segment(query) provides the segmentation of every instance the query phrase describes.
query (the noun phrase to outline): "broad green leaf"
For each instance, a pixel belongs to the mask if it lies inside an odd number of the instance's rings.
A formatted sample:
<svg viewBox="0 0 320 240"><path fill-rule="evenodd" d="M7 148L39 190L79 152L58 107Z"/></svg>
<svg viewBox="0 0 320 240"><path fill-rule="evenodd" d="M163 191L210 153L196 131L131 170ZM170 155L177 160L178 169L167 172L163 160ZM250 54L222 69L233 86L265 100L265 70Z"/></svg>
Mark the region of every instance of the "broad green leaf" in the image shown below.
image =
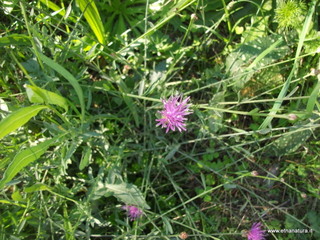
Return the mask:
<svg viewBox="0 0 320 240"><path fill-rule="evenodd" d="M22 34L13 34L11 35L5 36L0 38L0 47L11 45L31 45L30 37L26 35Z"/></svg>
<svg viewBox="0 0 320 240"><path fill-rule="evenodd" d="M0 181L0 190L4 187L6 183L13 179L16 175L18 173L25 167L29 164L33 162L43 155L49 147L50 146L59 138L57 137L56 137L41 143L37 145L21 151L15 155L15 156L12 161L4 172L3 177Z"/></svg>
<svg viewBox="0 0 320 240"><path fill-rule="evenodd" d="M81 11L82 11L84 16L98 40L101 44L105 44L104 29L103 24L100 17L99 12L95 4L94 0L76 0L79 6Z"/></svg>
<svg viewBox="0 0 320 240"><path fill-rule="evenodd" d="M105 184L105 187L111 192L112 192L115 197L122 201L126 204L131 205L135 205L141 208L146 209L150 209L150 208L146 202L139 189L134 185L123 182L124 183L118 184Z"/></svg>
<svg viewBox="0 0 320 240"><path fill-rule="evenodd" d="M67 111L68 109L68 105L67 100L63 97L53 92L43 89L40 88L36 86L26 85L26 90L29 101L33 103L41 103L52 104L57 105L63 108Z"/></svg>
<svg viewBox="0 0 320 240"><path fill-rule="evenodd" d="M25 200L25 198L24 200L20 192L18 191L20 190L15 190L17 191L13 192L11 196L12 200L22 202L26 201Z"/></svg>
<svg viewBox="0 0 320 240"><path fill-rule="evenodd" d="M81 170L83 170L85 167L89 165L91 157L92 157L92 152L90 147L87 147L83 152L83 156L80 163L79 168Z"/></svg>
<svg viewBox="0 0 320 240"><path fill-rule="evenodd" d="M1 139L8 134L14 131L26 123L33 117L38 114L38 112L42 110L43 109L47 108L47 106L41 105L37 105L35 106L31 106L23 108L20 109L12 113L1 121L0 124L0 139Z"/></svg>
<svg viewBox="0 0 320 240"><path fill-rule="evenodd" d="M312 129L313 125L312 121L306 120L308 121L300 122L296 123L297 129L295 129L289 132L284 134L274 141L264 149L264 153L269 156L273 156L280 157L290 153L294 152L301 146L311 137L312 133ZM301 127L302 124L304 124L305 128ZM315 115L310 118L318 117ZM306 128L307 126L310 128Z"/></svg>
<svg viewBox="0 0 320 240"><path fill-rule="evenodd" d="M243 44L229 55L226 60L226 70L234 82L234 87L237 91L243 88L248 81L252 78L256 71L280 59L289 52L289 49L284 41L280 35L272 35L258 38L250 42Z"/></svg>
<svg viewBox="0 0 320 240"><path fill-rule="evenodd" d="M81 109L81 118L82 122L83 122L85 114L85 106L83 93L82 89L79 84L75 77L68 71L63 67L62 66L51 59L40 53L39 52L39 56L44 63L51 68L63 76L65 79L69 81L69 82L75 90L76 93L78 97Z"/></svg>

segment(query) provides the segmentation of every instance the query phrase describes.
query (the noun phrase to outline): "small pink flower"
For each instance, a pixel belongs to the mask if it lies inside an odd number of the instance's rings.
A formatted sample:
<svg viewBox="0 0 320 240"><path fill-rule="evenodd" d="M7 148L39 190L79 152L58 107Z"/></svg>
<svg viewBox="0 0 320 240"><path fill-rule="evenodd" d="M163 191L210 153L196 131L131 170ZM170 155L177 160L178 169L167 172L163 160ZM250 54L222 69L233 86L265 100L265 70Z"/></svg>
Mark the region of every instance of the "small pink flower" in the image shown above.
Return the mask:
<svg viewBox="0 0 320 240"><path fill-rule="evenodd" d="M248 230L247 236L248 240L265 240L265 231L261 229L261 223L254 223L249 231Z"/></svg>
<svg viewBox="0 0 320 240"><path fill-rule="evenodd" d="M122 209L127 211L127 214L131 221L133 221L139 218L140 218L143 213L140 209L134 206L126 205L125 205L121 207Z"/></svg>
<svg viewBox="0 0 320 240"><path fill-rule="evenodd" d="M290 113L292 114L288 114L288 119L292 121L296 120L297 119L297 115Z"/></svg>
<svg viewBox="0 0 320 240"><path fill-rule="evenodd" d="M155 120L159 123L155 126L160 126L160 124L162 128L166 128L166 132L167 134L169 130L175 131L177 128L180 132L183 131L181 130L186 131L185 125L184 121L188 119L183 116L185 116L190 114L193 112L189 109L190 105L186 103L189 101L190 97L186 97L184 100L182 95L178 95L180 96L172 96L167 100L162 100L164 107L163 105L163 110L158 112L162 115L162 118L158 119Z"/></svg>

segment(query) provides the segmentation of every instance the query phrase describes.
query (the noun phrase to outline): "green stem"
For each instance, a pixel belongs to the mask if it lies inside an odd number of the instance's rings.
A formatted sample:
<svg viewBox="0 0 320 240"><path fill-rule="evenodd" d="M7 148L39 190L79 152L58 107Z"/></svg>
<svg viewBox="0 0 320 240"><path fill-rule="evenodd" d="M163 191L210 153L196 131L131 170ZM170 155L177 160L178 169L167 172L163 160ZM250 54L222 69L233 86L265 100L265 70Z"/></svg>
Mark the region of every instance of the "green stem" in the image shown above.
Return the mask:
<svg viewBox="0 0 320 240"><path fill-rule="evenodd" d="M24 67L18 60L12 52L13 51L9 51L9 54L11 57L16 63L20 69L25 75L26 77L33 86L37 86L36 85L32 79L29 75L25 68Z"/></svg>
<svg viewBox="0 0 320 240"><path fill-rule="evenodd" d="M202 109L206 109L211 110L224 112L236 114L241 115L258 116L270 116L270 114L260 113L255 113L240 111L225 109L221 108L211 107L203 105L196 105L196 108ZM273 114L272 117L287 119L288 119L288 117L287 115Z"/></svg>
<svg viewBox="0 0 320 240"><path fill-rule="evenodd" d="M159 99L152 98L141 96L136 95L127 93L121 93L125 96L126 96L139 99L151 101L156 102L163 102Z"/></svg>
<svg viewBox="0 0 320 240"><path fill-rule="evenodd" d="M44 66L41 60L38 52L37 47L33 38L32 35L28 19L27 17L25 8L22 2L20 2L20 5L25 22L28 33L29 37L30 35L30 40L32 44L35 54L38 60L40 66L42 70L44 70Z"/></svg>

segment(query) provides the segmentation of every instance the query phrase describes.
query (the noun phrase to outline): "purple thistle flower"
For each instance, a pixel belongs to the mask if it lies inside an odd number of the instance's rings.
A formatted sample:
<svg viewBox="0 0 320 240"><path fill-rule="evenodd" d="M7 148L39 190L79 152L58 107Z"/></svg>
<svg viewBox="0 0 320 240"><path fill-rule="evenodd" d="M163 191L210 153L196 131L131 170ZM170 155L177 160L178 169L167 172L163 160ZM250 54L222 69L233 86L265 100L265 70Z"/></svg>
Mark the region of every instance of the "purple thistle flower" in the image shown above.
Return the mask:
<svg viewBox="0 0 320 240"><path fill-rule="evenodd" d="M140 218L143 213L140 209L134 206L126 205L125 205L121 207L122 209L127 211L127 214L131 221L133 221L139 218Z"/></svg>
<svg viewBox="0 0 320 240"><path fill-rule="evenodd" d="M186 97L184 100L182 95L178 95L180 96L172 96L167 100L162 99L163 105L163 109L162 111L158 111L162 116L162 118L155 120L158 122L156 126L160 126L160 124L162 128L167 128L166 131L167 134L169 130L175 131L177 127L180 132L183 131L181 130L186 131L185 125L184 121L188 119L183 116L185 116L190 114L193 112L189 109L190 105L186 103L189 101L190 97Z"/></svg>
<svg viewBox="0 0 320 240"><path fill-rule="evenodd" d="M248 230L247 236L248 240L265 240L265 231L261 229L261 223L254 223L249 231Z"/></svg>

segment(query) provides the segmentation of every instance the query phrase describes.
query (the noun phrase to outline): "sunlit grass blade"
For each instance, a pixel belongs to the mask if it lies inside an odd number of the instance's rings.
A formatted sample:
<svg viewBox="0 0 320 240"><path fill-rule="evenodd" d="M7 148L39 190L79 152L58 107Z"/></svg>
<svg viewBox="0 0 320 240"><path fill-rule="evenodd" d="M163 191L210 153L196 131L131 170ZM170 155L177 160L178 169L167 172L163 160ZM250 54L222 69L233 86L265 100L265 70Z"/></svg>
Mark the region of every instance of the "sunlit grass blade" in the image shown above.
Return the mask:
<svg viewBox="0 0 320 240"><path fill-rule="evenodd" d="M4 204L13 205L17 206L21 208L26 208L28 207L24 204L17 203L16 201L10 201L8 200L0 199L0 203Z"/></svg>
<svg viewBox="0 0 320 240"><path fill-rule="evenodd" d="M49 0L40 0L40 2L41 2L48 7L54 11L59 11L59 14L63 16L65 15L65 10L60 7L51 1Z"/></svg>
<svg viewBox="0 0 320 240"><path fill-rule="evenodd" d="M30 37L26 35L22 34L10 34L12 35L5 36L0 38L0 47L8 46L13 45L31 45Z"/></svg>
<svg viewBox="0 0 320 240"><path fill-rule="evenodd" d="M60 7L51 1L49 0L40 0L40 2L41 2L49 8L56 12L62 16L66 18L66 16L67 16L69 15L65 13L67 13L65 9ZM69 17L70 20L74 22L76 22L76 19L73 17Z"/></svg>
<svg viewBox="0 0 320 240"><path fill-rule="evenodd" d="M18 173L25 167L29 164L36 160L47 151L46 150L60 137L56 137L51 139L34 146L21 151L17 154L15 156L12 161L4 172L3 177L0 182L0 190L4 187L6 183L13 179L16 175Z"/></svg>
<svg viewBox="0 0 320 240"><path fill-rule="evenodd" d="M281 38L277 40L277 41L270 45L270 47L265 50L255 59L254 60L248 67L246 70L248 71L252 71L257 65L258 67L258 63L267 55L276 49L283 41L283 39Z"/></svg>
<svg viewBox="0 0 320 240"><path fill-rule="evenodd" d="M57 72L62 75L65 79L69 81L69 82L75 90L76 93L78 97L81 109L81 118L82 122L83 122L85 114L85 106L83 93L82 89L79 84L75 77L68 71L63 67L62 66L51 59L40 53L39 54L39 55L41 59L46 65L50 67Z"/></svg>
<svg viewBox="0 0 320 240"><path fill-rule="evenodd" d="M95 4L94 0L79 0L75 1L77 2L84 16L91 28L98 40L101 44L105 44L104 29L99 13L99 12Z"/></svg>
<svg viewBox="0 0 320 240"><path fill-rule="evenodd" d="M312 17L315 11L316 1L313 1L305 20L303 28L299 38L298 46L296 51L295 60L293 64L293 66L289 75L281 91L278 96L277 100L274 104L272 108L269 113L269 115L263 122L260 126L259 129L264 129L268 127L274 117L271 115L275 115L280 108L282 104L283 100L282 100L286 95L288 89L291 83L291 80L298 66L299 59L300 53L301 53L304 41L312 23Z"/></svg>
<svg viewBox="0 0 320 240"><path fill-rule="evenodd" d="M14 131L25 124L26 123L33 117L39 113L39 111L49 107L42 105L38 105L36 106L31 106L23 108L20 109L12 113L1 121L0 124L0 139L1 139L8 134Z"/></svg>

